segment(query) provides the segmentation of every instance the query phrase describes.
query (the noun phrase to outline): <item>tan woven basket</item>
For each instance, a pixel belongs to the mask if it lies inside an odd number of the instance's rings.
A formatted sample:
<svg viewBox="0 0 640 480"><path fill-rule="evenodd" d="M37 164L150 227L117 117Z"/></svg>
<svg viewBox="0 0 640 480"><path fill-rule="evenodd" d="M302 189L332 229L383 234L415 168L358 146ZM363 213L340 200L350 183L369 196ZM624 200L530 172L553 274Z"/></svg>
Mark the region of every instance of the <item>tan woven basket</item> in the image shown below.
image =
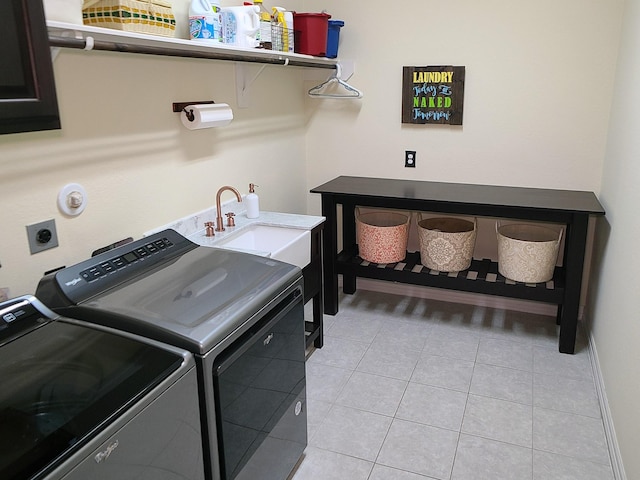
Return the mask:
<svg viewBox="0 0 640 480"><path fill-rule="evenodd" d="M170 37L174 37L176 24L171 4L163 0L85 0L83 10L83 23L86 25L109 28L131 32L145 33Z"/></svg>
<svg viewBox="0 0 640 480"><path fill-rule="evenodd" d="M509 280L528 283L538 283L550 281L553 276L562 235L562 229L558 232L553 229L536 225L522 224L513 224L500 226L497 222L496 229L498 244L498 272Z"/></svg>
<svg viewBox="0 0 640 480"><path fill-rule="evenodd" d="M356 208L356 222L359 252L361 258L373 263L383 264L400 262L405 258L407 246L410 221L410 215L389 211L381 211L361 213L359 208Z"/></svg>
<svg viewBox="0 0 640 480"><path fill-rule="evenodd" d="M420 218L418 225L418 231L420 243L421 264L433 270L447 272L459 271L468 269L472 261L477 231L476 220L470 221L458 218L440 217L424 219Z"/></svg>

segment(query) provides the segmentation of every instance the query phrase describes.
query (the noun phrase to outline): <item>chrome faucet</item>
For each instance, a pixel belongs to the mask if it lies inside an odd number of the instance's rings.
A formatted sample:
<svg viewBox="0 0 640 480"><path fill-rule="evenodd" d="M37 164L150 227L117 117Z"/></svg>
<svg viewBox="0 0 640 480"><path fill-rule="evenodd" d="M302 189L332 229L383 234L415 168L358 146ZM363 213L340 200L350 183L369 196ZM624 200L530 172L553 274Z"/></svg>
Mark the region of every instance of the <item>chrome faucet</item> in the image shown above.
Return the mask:
<svg viewBox="0 0 640 480"><path fill-rule="evenodd" d="M223 191L228 190L232 191L236 195L238 202L242 202L242 197L238 190L231 186L223 186L217 191L216 198L216 227L215 231L221 232L225 230L222 217L221 206L221 195Z"/></svg>

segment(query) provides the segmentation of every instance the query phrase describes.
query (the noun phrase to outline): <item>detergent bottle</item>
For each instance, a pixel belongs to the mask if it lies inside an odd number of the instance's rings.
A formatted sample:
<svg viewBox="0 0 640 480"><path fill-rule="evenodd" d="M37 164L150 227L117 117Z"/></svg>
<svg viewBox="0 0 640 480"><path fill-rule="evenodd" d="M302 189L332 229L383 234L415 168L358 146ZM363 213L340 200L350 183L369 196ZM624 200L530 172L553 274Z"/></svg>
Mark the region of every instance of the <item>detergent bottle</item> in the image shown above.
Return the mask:
<svg viewBox="0 0 640 480"><path fill-rule="evenodd" d="M272 38L273 50L291 53L294 53L294 47L293 12L290 12L281 7L273 7L272 22Z"/></svg>
<svg viewBox="0 0 640 480"><path fill-rule="evenodd" d="M221 10L219 0L192 0L189 9L189 22L190 38L193 40L200 40L218 42L222 42L222 23Z"/></svg>
<svg viewBox="0 0 640 480"><path fill-rule="evenodd" d="M226 7L222 8L223 26L223 42L229 44L244 47L254 48L258 46L257 34L260 26L258 12L260 11L258 5L247 5L243 6Z"/></svg>

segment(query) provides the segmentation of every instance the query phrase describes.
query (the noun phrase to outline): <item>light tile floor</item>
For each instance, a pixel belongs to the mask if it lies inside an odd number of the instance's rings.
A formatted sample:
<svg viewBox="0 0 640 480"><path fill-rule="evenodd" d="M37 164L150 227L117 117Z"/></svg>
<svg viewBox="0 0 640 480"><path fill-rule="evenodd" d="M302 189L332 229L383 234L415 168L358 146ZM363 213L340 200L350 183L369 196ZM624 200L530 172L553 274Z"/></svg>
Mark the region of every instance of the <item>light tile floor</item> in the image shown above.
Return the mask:
<svg viewBox="0 0 640 480"><path fill-rule="evenodd" d="M342 296L338 316L325 316L325 347L314 351L307 360L307 380L309 443L301 462L290 480L590 480L613 480L613 476L589 356L588 344L581 334L575 355L558 354L556 320L550 317L364 291L351 296Z"/></svg>

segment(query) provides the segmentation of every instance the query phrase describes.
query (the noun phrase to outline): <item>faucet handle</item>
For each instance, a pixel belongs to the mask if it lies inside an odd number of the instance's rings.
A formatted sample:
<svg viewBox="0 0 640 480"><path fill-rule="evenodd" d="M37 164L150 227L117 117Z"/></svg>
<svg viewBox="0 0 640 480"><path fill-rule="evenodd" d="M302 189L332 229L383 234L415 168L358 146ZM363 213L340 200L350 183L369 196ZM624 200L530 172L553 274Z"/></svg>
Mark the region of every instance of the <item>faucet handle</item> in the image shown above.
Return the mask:
<svg viewBox="0 0 640 480"><path fill-rule="evenodd" d="M227 219L227 226L232 227L236 226L235 225L235 219L234 221L235 214L232 212L228 212L230 213L226 213Z"/></svg>
<svg viewBox="0 0 640 480"><path fill-rule="evenodd" d="M206 232L204 236L211 237L215 236L214 229L213 225L215 224L212 222L205 222L204 224Z"/></svg>

